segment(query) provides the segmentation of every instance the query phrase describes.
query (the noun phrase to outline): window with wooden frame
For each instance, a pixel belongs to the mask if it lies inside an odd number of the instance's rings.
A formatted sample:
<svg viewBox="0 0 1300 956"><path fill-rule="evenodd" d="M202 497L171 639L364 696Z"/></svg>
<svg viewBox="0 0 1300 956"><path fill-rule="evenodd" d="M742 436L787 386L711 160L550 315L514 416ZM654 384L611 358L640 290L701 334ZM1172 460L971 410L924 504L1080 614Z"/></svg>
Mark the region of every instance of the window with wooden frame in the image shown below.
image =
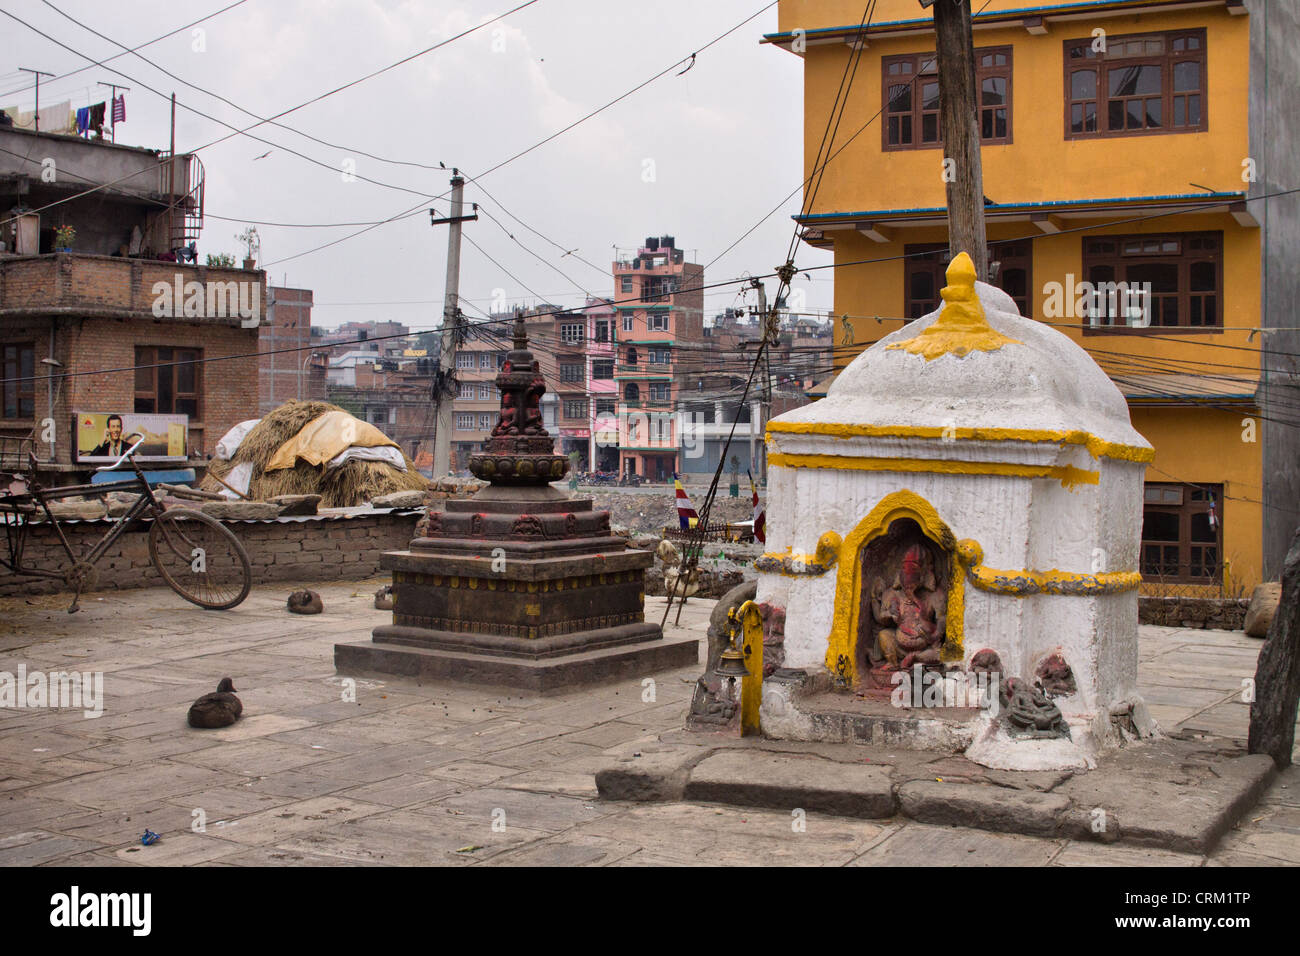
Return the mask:
<svg viewBox="0 0 1300 956"><path fill-rule="evenodd" d="M591 364L592 376L593 380L609 380L613 378L614 372L614 363L611 358L610 360L593 360Z"/></svg>
<svg viewBox="0 0 1300 956"><path fill-rule="evenodd" d="M0 371L0 387L3 393L3 419L31 419L35 417L35 343L7 343L2 346L2 367Z"/></svg>
<svg viewBox="0 0 1300 956"><path fill-rule="evenodd" d="M919 244L904 246L904 316L910 320L919 318L937 309L941 303L940 291L945 283L945 273L950 259L948 246L936 244ZM999 263L995 284L1011 297L1022 315L1029 316L1032 307L1031 284L1032 244L1028 239L1011 242L997 242L989 244L989 261Z"/></svg>
<svg viewBox="0 0 1300 956"><path fill-rule="evenodd" d="M560 381L566 383L582 383L585 379L585 370L583 364L571 363L562 363L560 366Z"/></svg>
<svg viewBox="0 0 1300 956"><path fill-rule="evenodd" d="M134 413L185 414L193 421L201 421L202 349L136 346L135 351L135 380Z"/></svg>
<svg viewBox="0 0 1300 956"><path fill-rule="evenodd" d="M1165 483L1145 483L1140 571L1147 582L1216 584L1221 580L1222 569L1220 542L1222 538L1222 485L1192 485Z"/></svg>
<svg viewBox="0 0 1300 956"><path fill-rule="evenodd" d="M1095 39L1066 40L1064 47L1065 139L1160 133L1199 132L1208 130L1206 59L1206 32L1202 29L1106 38L1103 48Z"/></svg>
<svg viewBox="0 0 1300 956"><path fill-rule="evenodd" d="M1149 328L1223 331L1222 281L1223 236L1221 232L1186 233L1083 237L1083 276L1095 290L1110 289L1141 290L1141 300L1149 312ZM1102 295L1100 314L1087 320L1084 333L1129 331L1131 324L1124 312L1114 315L1108 305L1108 296ZM1145 317L1135 330L1140 332L1148 326Z"/></svg>
<svg viewBox="0 0 1300 956"><path fill-rule="evenodd" d="M669 325L669 320L668 313L664 312L650 312L647 317L647 326L649 331L668 331Z"/></svg>
<svg viewBox="0 0 1300 956"><path fill-rule="evenodd" d="M588 403L584 400L568 400L563 403L564 411L564 418L571 420L586 420L588 411Z"/></svg>
<svg viewBox="0 0 1300 956"><path fill-rule="evenodd" d="M942 145L942 134L939 112L939 88L936 54L931 52L887 57L882 58L882 90L883 102L882 145L885 150L932 148ZM985 144L1008 144L1012 142L1011 96L1012 92L1012 47L1002 46L975 49L976 87L979 113L981 142Z"/></svg>

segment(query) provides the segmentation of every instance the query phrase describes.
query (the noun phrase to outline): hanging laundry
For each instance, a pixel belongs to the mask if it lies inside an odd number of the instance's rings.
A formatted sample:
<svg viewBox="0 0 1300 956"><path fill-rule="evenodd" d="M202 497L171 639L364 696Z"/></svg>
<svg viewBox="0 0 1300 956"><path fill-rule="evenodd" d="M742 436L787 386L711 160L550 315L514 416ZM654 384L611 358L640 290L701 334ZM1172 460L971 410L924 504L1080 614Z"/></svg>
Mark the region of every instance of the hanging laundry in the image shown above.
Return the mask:
<svg viewBox="0 0 1300 956"><path fill-rule="evenodd" d="M106 114L106 103L101 102L90 107L90 127L101 133L103 128Z"/></svg>
<svg viewBox="0 0 1300 956"><path fill-rule="evenodd" d="M90 125L90 107L76 109L76 127L78 135L85 135Z"/></svg>
<svg viewBox="0 0 1300 956"><path fill-rule="evenodd" d="M119 94L113 101L111 120L114 124L126 121L125 98L124 94Z"/></svg>

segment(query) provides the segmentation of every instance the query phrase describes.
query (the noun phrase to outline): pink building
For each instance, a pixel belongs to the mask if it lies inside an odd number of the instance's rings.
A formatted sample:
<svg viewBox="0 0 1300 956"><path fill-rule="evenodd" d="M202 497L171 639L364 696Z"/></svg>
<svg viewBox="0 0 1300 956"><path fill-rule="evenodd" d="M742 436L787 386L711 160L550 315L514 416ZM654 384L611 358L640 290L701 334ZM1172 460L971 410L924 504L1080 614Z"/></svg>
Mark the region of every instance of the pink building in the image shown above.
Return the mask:
<svg viewBox="0 0 1300 956"><path fill-rule="evenodd" d="M618 318L615 378L618 396L620 474L637 474L654 481L668 481L680 468L680 441L675 414L680 388L693 369L699 371L699 356L705 342L703 327L703 267L687 261L672 236L650 237L635 254L614 262L615 302Z"/></svg>

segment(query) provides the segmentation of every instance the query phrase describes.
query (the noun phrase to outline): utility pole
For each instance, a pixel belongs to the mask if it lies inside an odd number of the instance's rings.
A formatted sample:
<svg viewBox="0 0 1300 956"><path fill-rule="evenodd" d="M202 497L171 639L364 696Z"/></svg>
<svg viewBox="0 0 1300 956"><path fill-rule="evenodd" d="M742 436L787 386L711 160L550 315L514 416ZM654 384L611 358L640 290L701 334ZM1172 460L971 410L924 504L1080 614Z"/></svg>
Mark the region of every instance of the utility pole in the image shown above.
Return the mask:
<svg viewBox="0 0 1300 956"><path fill-rule="evenodd" d="M437 412L435 421L433 474L435 478L445 476L450 470L450 439L453 423L456 392L455 371L455 357L457 348L464 338L462 317L458 304L458 292L462 222L477 220L477 204L474 204L475 215L463 216L463 196L464 178L453 168L451 205L450 216L443 218L436 217L434 210L430 209L431 225L447 224L449 228L444 313L440 339L440 373L436 378L434 400Z"/></svg>
<svg viewBox="0 0 1300 956"><path fill-rule="evenodd" d="M949 225L949 257L965 250L972 258L978 279L988 282L988 261L983 194L979 114L976 91L971 9L967 0L920 0L922 7L933 6L940 101L940 127L944 149L944 174Z"/></svg>
<svg viewBox="0 0 1300 956"><path fill-rule="evenodd" d="M55 74L28 68L19 67L19 71L33 73L35 78L35 104L33 116L34 128L36 132L40 132L39 109L39 85L41 76L46 76L53 77Z"/></svg>
<svg viewBox="0 0 1300 956"><path fill-rule="evenodd" d="M763 422L758 424L764 424L770 412L770 375L768 365L768 350L771 344L769 337L771 326L765 287L761 281L751 277L751 286L757 293L759 301L759 312L762 323L762 336L760 340L764 378L762 396ZM756 457L756 445L755 424L752 414L749 430L749 455L751 472L758 471L762 481L766 481L766 459L761 465Z"/></svg>
<svg viewBox="0 0 1300 956"><path fill-rule="evenodd" d="M111 93L109 107L111 141L115 143L115 108L117 96L117 90L121 89L125 91L130 91L130 87L120 85L103 81L98 81L98 85L105 85L110 87Z"/></svg>
<svg viewBox="0 0 1300 956"><path fill-rule="evenodd" d="M171 95L170 109L169 160L168 228L167 239L169 253L175 245L175 210L176 206L175 195L175 121L176 99L174 91Z"/></svg>

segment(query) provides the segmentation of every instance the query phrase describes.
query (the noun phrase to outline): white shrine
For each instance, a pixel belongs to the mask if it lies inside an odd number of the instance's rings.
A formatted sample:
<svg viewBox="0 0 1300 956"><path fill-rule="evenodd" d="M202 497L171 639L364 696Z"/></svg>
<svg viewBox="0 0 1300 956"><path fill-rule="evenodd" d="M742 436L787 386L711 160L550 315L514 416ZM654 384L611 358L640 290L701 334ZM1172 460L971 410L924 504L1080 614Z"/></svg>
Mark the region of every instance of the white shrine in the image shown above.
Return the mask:
<svg viewBox="0 0 1300 956"><path fill-rule="evenodd" d="M762 733L778 738L830 739L806 701L809 683L876 713L906 717L890 724L889 743L955 749L985 766L1023 770L1092 766L1101 749L1156 732L1137 691L1137 595L1144 470L1153 448L1131 425L1124 396L1084 350L1062 333L1019 315L1013 301L999 289L977 281L970 258L962 253L949 264L942 308L896 331L859 355L835 380L826 398L776 418L768 426L768 553L760 560L757 601L784 629L768 627L760 713ZM949 703L980 674L1000 679L1001 707L985 693L982 708L936 709L932 720L918 693L898 690L921 678ZM861 734L883 733L879 719L858 724ZM810 678L800 690L788 677L801 671Z"/></svg>

